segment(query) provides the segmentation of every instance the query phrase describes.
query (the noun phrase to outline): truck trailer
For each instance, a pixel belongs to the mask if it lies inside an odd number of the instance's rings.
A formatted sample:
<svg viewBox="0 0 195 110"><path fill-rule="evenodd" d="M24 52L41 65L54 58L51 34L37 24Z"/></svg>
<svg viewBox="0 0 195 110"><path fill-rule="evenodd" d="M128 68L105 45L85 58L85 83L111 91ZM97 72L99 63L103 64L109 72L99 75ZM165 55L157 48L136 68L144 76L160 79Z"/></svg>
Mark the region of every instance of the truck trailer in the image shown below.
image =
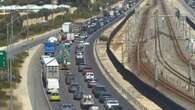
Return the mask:
<svg viewBox="0 0 195 110"><path fill-rule="evenodd" d="M52 78L59 79L59 65L55 57L44 57L43 60L43 76L46 80Z"/></svg>
<svg viewBox="0 0 195 110"><path fill-rule="evenodd" d="M66 22L62 24L62 29L63 33L68 33L72 32L72 22Z"/></svg>

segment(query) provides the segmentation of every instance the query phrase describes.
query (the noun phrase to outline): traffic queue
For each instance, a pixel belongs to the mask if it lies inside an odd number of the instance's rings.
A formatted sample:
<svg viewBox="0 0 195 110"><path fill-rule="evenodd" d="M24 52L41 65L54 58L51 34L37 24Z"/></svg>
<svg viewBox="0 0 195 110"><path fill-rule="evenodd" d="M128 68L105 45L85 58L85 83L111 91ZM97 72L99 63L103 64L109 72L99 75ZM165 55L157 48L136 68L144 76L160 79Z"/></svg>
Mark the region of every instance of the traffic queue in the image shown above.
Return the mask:
<svg viewBox="0 0 195 110"><path fill-rule="evenodd" d="M95 105L95 100L99 100L99 102L103 104L105 110L123 110L119 103L119 102L115 97L110 94L105 85L101 84L96 77L96 75L93 70L93 65L89 65L86 63L86 59L84 54L86 45L92 45L86 41L92 34L105 25L120 17L124 14L125 10L119 9L114 9L109 12L101 16L94 17L83 23L79 23L75 24L70 22L66 22L62 24L62 29L57 36L51 37L44 42L42 54L40 59L42 66L42 78L44 87L50 101L61 101L60 88L60 71L67 70L73 65L77 65L79 73L83 75L83 79L91 90L93 94L84 93L81 89L80 83L77 82L75 73L69 72L65 75L65 84L68 85L68 92L73 94L73 100L80 101L80 108L84 110L100 110L100 108L96 103ZM60 109L65 110L75 110L75 105L70 103L66 103L61 105ZM75 62L73 62L73 58L71 54L71 50L75 50ZM73 49L73 45L77 46Z"/></svg>

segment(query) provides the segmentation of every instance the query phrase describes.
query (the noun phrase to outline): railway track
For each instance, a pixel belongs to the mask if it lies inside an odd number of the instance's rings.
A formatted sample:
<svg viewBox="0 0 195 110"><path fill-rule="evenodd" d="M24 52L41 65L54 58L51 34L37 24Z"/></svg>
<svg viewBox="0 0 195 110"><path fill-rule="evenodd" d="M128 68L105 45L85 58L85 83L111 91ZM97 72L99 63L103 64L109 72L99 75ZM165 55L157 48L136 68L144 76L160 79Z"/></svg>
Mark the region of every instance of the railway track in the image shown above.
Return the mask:
<svg viewBox="0 0 195 110"><path fill-rule="evenodd" d="M174 75L180 79L186 82L187 82L185 78L180 75L181 73L172 67L165 59L162 52L161 48L161 44L159 32L157 20L156 18L155 29L156 29L155 32L155 53L157 57L158 62L168 71L172 74ZM190 102L193 103L195 103L195 99L191 97L188 95L187 95L183 92L179 90L173 85L172 85L168 82L165 81L161 79L159 79L159 83L173 92L184 98Z"/></svg>
<svg viewBox="0 0 195 110"><path fill-rule="evenodd" d="M152 5L146 9L141 20L142 22L140 26L140 31L138 35L138 44L136 48L136 59L138 72L141 73L147 74L150 78L155 79L155 78L154 74L150 74L153 73L155 72L155 70L148 67L150 66L141 60L144 58L148 59L147 58L147 56L144 52L144 36L145 30L147 26L148 19L148 15L151 9L157 5L157 1L155 0L154 0L153 5ZM158 52L157 47L159 48L159 53L156 53L158 60L163 67L179 79L192 86L195 86L195 82L191 81L181 73L175 69L165 60L161 50L160 38L157 37L159 37L158 33L155 34L158 36L154 37L158 39L155 39L155 52ZM175 33L171 24L170 18L166 17L165 18L170 34L171 34L171 40L173 41L174 47L176 51L178 57L186 64L188 64L188 60L187 59L182 52L178 42L176 38ZM188 95L183 91L182 91L177 88L172 84L169 83L162 79L158 80L159 84L182 97L192 103L195 103L195 99ZM162 0L158 0L161 2L163 11L165 12L165 15L167 15L167 13L164 4ZM195 69L195 66L193 66L193 69Z"/></svg>
<svg viewBox="0 0 195 110"><path fill-rule="evenodd" d="M188 66L189 65L189 61L185 56L182 51L178 42L173 28L170 20L168 16L166 16L165 19L166 22L169 30L170 35L171 33L170 37L172 41L176 52L178 57L180 58L180 60ZM193 86L195 86L195 82L193 81L189 81L189 79L182 74L177 72L178 74L177 76L181 79L187 81ZM165 7L165 5L163 1L164 0L160 0L163 11L165 15L168 15L167 11ZM195 65L193 63L192 65L192 69L195 69Z"/></svg>
<svg viewBox="0 0 195 110"><path fill-rule="evenodd" d="M151 76L151 74L152 70L148 68L152 68L148 65L145 65L143 61L141 59L145 58L146 60L147 58L146 53L144 51L144 38L145 30L147 26L148 18L149 18L148 16L151 10L157 5L157 1L155 0L153 0L153 2L151 6L147 7L147 8L143 13L143 15L141 19L140 30L139 34L138 35L138 44L136 48L136 54L135 58L136 57L135 59L138 61L136 61L137 65L137 69L139 73L141 72L146 73L146 74Z"/></svg>

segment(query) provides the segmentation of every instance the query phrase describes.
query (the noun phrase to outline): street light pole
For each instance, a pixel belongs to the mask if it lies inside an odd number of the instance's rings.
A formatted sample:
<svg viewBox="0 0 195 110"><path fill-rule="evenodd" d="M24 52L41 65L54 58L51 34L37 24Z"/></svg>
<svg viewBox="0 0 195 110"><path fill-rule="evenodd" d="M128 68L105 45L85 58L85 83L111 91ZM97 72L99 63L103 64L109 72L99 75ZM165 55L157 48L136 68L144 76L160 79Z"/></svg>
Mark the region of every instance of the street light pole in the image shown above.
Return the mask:
<svg viewBox="0 0 195 110"><path fill-rule="evenodd" d="M9 59L8 62L8 71L9 77L10 91L10 97L9 110L13 110L13 94L12 79L12 59ZM13 33L13 20L12 11L11 14L11 25L10 23L11 27L11 33L9 37L9 24L7 24L7 44L8 42L7 49L7 53L9 51L9 47L10 49L12 45Z"/></svg>

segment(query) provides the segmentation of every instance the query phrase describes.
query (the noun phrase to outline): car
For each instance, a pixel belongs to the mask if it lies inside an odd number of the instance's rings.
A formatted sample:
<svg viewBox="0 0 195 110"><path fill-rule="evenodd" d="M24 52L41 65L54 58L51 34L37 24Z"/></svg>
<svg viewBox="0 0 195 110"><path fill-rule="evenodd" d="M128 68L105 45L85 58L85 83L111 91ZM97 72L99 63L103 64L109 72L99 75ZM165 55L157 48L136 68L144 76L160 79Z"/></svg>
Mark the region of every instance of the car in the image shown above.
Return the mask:
<svg viewBox="0 0 195 110"><path fill-rule="evenodd" d="M106 97L103 97L103 103L104 103L108 100L115 100L115 98L111 96L109 97L110 96Z"/></svg>
<svg viewBox="0 0 195 110"><path fill-rule="evenodd" d="M97 84L92 90L92 92L97 99L101 93L102 92L107 92L107 90L105 86L100 84Z"/></svg>
<svg viewBox="0 0 195 110"><path fill-rule="evenodd" d="M78 84L79 83L73 83L68 87L68 91L71 93L73 93L79 90L80 88Z"/></svg>
<svg viewBox="0 0 195 110"><path fill-rule="evenodd" d="M61 99L59 94L57 93L51 93L50 95L50 99L49 97L50 101L60 101Z"/></svg>
<svg viewBox="0 0 195 110"><path fill-rule="evenodd" d="M89 88L91 88L95 86L96 86L97 82L97 81L94 77L93 79L89 79L87 82Z"/></svg>
<svg viewBox="0 0 195 110"><path fill-rule="evenodd" d="M86 66L81 67L79 72L82 72L83 76L86 72L91 71L92 71L92 67L88 65L84 65Z"/></svg>
<svg viewBox="0 0 195 110"><path fill-rule="evenodd" d="M104 103L104 107L107 109L111 109L113 105L115 108L116 106L120 106L118 100L114 99L110 99L112 100L106 100Z"/></svg>
<svg viewBox="0 0 195 110"><path fill-rule="evenodd" d="M94 105L90 107L89 106L89 110L100 110L100 107L95 105Z"/></svg>
<svg viewBox="0 0 195 110"><path fill-rule="evenodd" d="M100 92L99 98L99 102L101 103L105 103L103 102L107 99L105 98L114 98L111 96L112 95L107 92L103 92L101 94Z"/></svg>
<svg viewBox="0 0 195 110"><path fill-rule="evenodd" d="M78 90L74 92L73 95L73 99L76 100L81 100L83 95L83 92L79 90Z"/></svg>
<svg viewBox="0 0 195 110"><path fill-rule="evenodd" d="M82 70L86 65L85 63L80 63L78 66L78 72L81 72Z"/></svg>
<svg viewBox="0 0 195 110"><path fill-rule="evenodd" d="M81 44L84 46L91 45L89 44L91 43L86 41Z"/></svg>
<svg viewBox="0 0 195 110"><path fill-rule="evenodd" d="M66 74L65 81L67 85L70 85L72 81L76 80L75 79L75 75L70 73L68 74Z"/></svg>
<svg viewBox="0 0 195 110"><path fill-rule="evenodd" d="M76 65L79 65L85 63L84 57L80 58L76 58Z"/></svg>
<svg viewBox="0 0 195 110"><path fill-rule="evenodd" d="M78 53L76 53L76 59L80 59L84 58L84 53L80 52Z"/></svg>
<svg viewBox="0 0 195 110"><path fill-rule="evenodd" d="M111 106L110 108L106 107L105 110L123 110L121 106Z"/></svg>
<svg viewBox="0 0 195 110"><path fill-rule="evenodd" d="M75 110L73 104L64 104L61 106L61 110Z"/></svg>
<svg viewBox="0 0 195 110"><path fill-rule="evenodd" d="M95 101L92 95L90 94L84 94L80 102L80 107L83 109L87 109L87 110L92 106L94 105Z"/></svg>
<svg viewBox="0 0 195 110"><path fill-rule="evenodd" d="M84 77L85 79L85 81L91 80L95 78L94 73L92 72L87 72Z"/></svg>

